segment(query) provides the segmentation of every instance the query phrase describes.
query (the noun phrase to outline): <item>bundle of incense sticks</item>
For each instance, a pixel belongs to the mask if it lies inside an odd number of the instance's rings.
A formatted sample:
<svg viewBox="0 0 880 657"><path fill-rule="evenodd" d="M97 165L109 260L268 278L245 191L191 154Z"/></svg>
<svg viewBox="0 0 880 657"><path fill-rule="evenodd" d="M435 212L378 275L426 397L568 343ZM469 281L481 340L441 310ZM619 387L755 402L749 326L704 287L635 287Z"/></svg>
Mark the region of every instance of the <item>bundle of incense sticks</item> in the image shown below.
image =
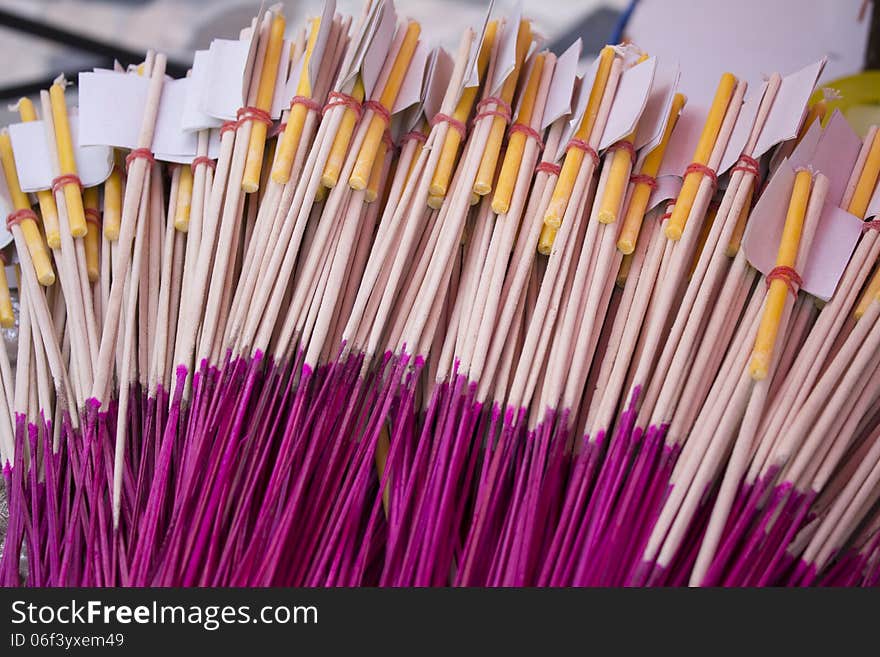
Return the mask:
<svg viewBox="0 0 880 657"><path fill-rule="evenodd" d="M418 22L398 18L391 2L378 1L354 18L338 14L332 1L302 28L289 27L279 6L261 12L236 40L216 40L183 81L166 78L164 56L152 52L128 70L85 72L80 78L78 111L67 105L65 79L16 107L21 121L0 133L5 202L18 270L18 342L15 363L0 349L0 450L10 514L0 565L3 586L265 586L876 585L880 579L880 142L876 126L862 140L822 102L806 107L823 63L755 85L722 72L710 105L688 107L675 70L634 45L609 46L578 76L579 44L558 55L543 49L536 27L516 11L488 15L480 26L465 29L452 54L430 45ZM0 324L16 322L6 271L0 269ZM698 134L678 129L684 111L703 125ZM669 170L682 152L693 156L682 170Z"/></svg>

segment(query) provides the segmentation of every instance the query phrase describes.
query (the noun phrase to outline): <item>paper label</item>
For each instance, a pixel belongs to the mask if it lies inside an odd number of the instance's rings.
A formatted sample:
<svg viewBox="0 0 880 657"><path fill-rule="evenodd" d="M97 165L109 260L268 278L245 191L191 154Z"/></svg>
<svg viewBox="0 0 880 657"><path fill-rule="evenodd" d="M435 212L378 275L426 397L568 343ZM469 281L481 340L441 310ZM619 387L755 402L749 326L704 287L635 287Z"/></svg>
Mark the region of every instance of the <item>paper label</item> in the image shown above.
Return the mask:
<svg viewBox="0 0 880 657"><path fill-rule="evenodd" d="M634 146L637 151L644 151L645 155L658 146L662 138L673 101L678 85L680 70L677 62L669 63L658 61L654 74L650 93L644 110L639 121Z"/></svg>
<svg viewBox="0 0 880 657"><path fill-rule="evenodd" d="M494 0L490 0L488 7L481 26L474 30L475 34L475 38L471 44L465 69L465 75L460 90L456 97L456 105L464 89L475 87L480 85L478 65L479 53L486 36L486 31L494 6ZM498 34L496 31L496 39Z"/></svg>
<svg viewBox="0 0 880 657"><path fill-rule="evenodd" d="M657 59L653 57L630 68L624 72L617 87L609 116L599 144L599 150L606 148L634 131L639 118L644 110L650 91L657 63Z"/></svg>
<svg viewBox="0 0 880 657"><path fill-rule="evenodd" d="M16 157L16 168L22 190L27 193L50 189L54 177L43 120L9 125L9 132L14 152L27 154L25 157ZM107 146L79 146L78 117L72 112L69 117L70 129L78 175L84 187L90 187L100 184L110 175L113 165L113 150Z"/></svg>
<svg viewBox="0 0 880 657"><path fill-rule="evenodd" d="M196 130L220 127L223 121L204 112L201 108L201 99L206 92L211 56L209 50L200 50L195 52L193 64L189 77L190 83L181 119L181 126L183 130Z"/></svg>
<svg viewBox="0 0 880 657"><path fill-rule="evenodd" d="M576 97L573 101L573 111L569 119L568 124L563 132L556 155L555 160L559 161L565 152L568 144L580 125L589 100L590 95L598 68L599 60L597 57L589 66L585 72L580 82Z"/></svg>
<svg viewBox="0 0 880 657"><path fill-rule="evenodd" d="M517 2L511 13L506 14L505 22L501 27L499 36L501 40L499 42L497 58L490 87L490 95L494 96L499 94L505 81L514 70L516 65L517 38L522 12L522 2Z"/></svg>
<svg viewBox="0 0 880 657"><path fill-rule="evenodd" d="M542 131L558 119L572 111L572 99L582 45L582 41L579 37L557 60L550 86L541 125Z"/></svg>
<svg viewBox="0 0 880 657"><path fill-rule="evenodd" d="M390 49L397 27L397 18L393 4L388 2L383 3L376 28L366 45L363 61L360 70L365 92L365 98L371 99ZM400 29L405 29L402 25Z"/></svg>
<svg viewBox="0 0 880 657"><path fill-rule="evenodd" d="M421 102L428 59L431 50L423 40L419 40L396 99L392 108L392 115Z"/></svg>
<svg viewBox="0 0 880 657"><path fill-rule="evenodd" d="M336 7L336 0L325 0L321 14L319 27L308 68L308 77L311 87L313 89L319 73L320 65L326 52L326 48L331 30Z"/></svg>
<svg viewBox="0 0 880 657"><path fill-rule="evenodd" d="M826 63L826 58L820 60L784 77L772 105L765 124L758 140L753 156L758 159L777 144L796 137L803 119L806 106Z"/></svg>

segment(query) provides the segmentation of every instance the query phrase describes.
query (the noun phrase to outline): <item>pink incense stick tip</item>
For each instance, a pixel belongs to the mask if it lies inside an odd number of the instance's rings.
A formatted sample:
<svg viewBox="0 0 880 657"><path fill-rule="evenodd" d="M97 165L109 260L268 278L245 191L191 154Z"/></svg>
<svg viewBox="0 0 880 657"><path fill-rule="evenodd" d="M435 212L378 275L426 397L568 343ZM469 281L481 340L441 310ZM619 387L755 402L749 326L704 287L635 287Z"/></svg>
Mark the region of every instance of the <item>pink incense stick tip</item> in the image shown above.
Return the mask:
<svg viewBox="0 0 880 657"><path fill-rule="evenodd" d="M420 369L424 367L426 361L422 355L417 355L414 361L414 367Z"/></svg>
<svg viewBox="0 0 880 657"><path fill-rule="evenodd" d="M85 404L88 409L98 411L101 407L101 403L96 397L91 397L86 400Z"/></svg>
<svg viewBox="0 0 880 657"><path fill-rule="evenodd" d="M312 377L310 376L313 374L313 370L311 366L307 364L303 364L301 371L301 376L304 378Z"/></svg>

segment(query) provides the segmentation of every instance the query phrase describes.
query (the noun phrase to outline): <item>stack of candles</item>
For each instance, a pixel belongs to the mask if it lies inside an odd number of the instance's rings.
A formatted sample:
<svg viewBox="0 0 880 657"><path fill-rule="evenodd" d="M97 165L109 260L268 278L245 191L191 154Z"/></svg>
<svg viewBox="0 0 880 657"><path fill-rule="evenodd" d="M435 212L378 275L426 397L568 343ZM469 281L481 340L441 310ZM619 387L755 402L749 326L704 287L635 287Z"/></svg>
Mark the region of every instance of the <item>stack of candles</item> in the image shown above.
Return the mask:
<svg viewBox="0 0 880 657"><path fill-rule="evenodd" d="M771 150L758 148L784 83L779 73L768 77L752 113L745 112L747 82L723 73L674 199L658 183L687 99L673 90L653 114L632 111L629 81L651 61L634 45L605 47L578 84L528 20L504 15L464 34L448 66L426 65L422 27L412 20L377 28L390 3L377 3L356 19L327 11L285 42L286 17L274 6L242 32L254 45L237 119L195 133L195 154L183 163L165 162L153 149L166 80L164 56L152 52L127 74L149 80L135 148L119 149L105 181L83 189L63 78L39 97L53 180L50 188L25 194L20 177L31 155L0 133L0 146L18 274L19 338L15 369L0 349L0 452L11 514L0 567L3 586L265 586L876 585L880 577L880 244L877 219L880 136L872 127L846 172L824 170L803 153L823 134L824 103L791 109L801 134ZM830 300L806 292L805 274L831 241L827 212L843 212L864 223ZM764 202L783 216L773 267L762 273L747 258L749 231L765 234L750 218ZM8 280L0 271L0 324L15 324ZM414 113L397 107L415 77L423 93ZM23 98L16 108L23 124L39 119L34 103ZM277 77L284 57L294 62L289 86ZM635 117L619 135L605 139L627 111ZM367 76L366 51L381 55ZM735 165L721 169L733 148Z"/></svg>

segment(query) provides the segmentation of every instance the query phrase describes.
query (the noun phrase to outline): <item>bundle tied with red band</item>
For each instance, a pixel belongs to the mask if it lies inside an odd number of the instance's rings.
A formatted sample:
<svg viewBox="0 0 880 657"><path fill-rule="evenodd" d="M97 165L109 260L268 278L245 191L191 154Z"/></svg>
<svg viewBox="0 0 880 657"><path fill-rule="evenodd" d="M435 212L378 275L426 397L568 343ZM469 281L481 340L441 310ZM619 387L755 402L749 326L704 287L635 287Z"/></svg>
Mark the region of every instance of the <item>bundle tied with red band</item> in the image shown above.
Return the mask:
<svg viewBox="0 0 880 657"><path fill-rule="evenodd" d="M709 179L713 189L717 188L718 178L716 171L707 165L697 162L691 162L686 168L683 177L686 177L690 174L697 173L702 175Z"/></svg>
<svg viewBox="0 0 880 657"><path fill-rule="evenodd" d="M154 156L150 149L146 148L135 148L126 157L126 162L127 168L130 168L133 162L137 159L143 159L150 165L155 164L156 161Z"/></svg>
<svg viewBox="0 0 880 657"><path fill-rule="evenodd" d="M37 221L37 215L32 209L19 209L7 215L6 222L6 227L11 230L12 226L19 225L22 221L29 220Z"/></svg>
<svg viewBox="0 0 880 657"><path fill-rule="evenodd" d="M793 267L785 266L775 266L766 276L766 284L768 289L773 280L780 280L784 282L793 296L797 296L803 284L802 278Z"/></svg>
<svg viewBox="0 0 880 657"><path fill-rule="evenodd" d="M511 126L508 132L509 136L518 133L524 134L527 139L531 139L535 141L539 150L543 150L544 144L541 138L540 133L529 125L517 122Z"/></svg>
<svg viewBox="0 0 880 657"><path fill-rule="evenodd" d="M473 120L473 124L475 124L485 117L497 117L503 119L505 123L510 123L512 112L510 104L498 97L491 96L482 100L477 104L476 111L477 112ZM494 104L495 108L486 109Z"/></svg>
<svg viewBox="0 0 880 657"><path fill-rule="evenodd" d="M202 155L194 158L191 163L191 167L194 171L198 166L203 165L213 170L216 169L216 161L208 156Z"/></svg>
<svg viewBox="0 0 880 657"><path fill-rule="evenodd" d="M64 188L67 184L73 184L77 186L82 190L83 186L81 180L78 175L72 173L60 175L53 179L51 185L52 191L56 193Z"/></svg>
<svg viewBox="0 0 880 657"><path fill-rule="evenodd" d="M465 140L467 133L467 129L465 123L456 119L448 114L442 113L437 113L433 118L431 122L431 128L441 123L446 123L459 134L461 140Z"/></svg>
<svg viewBox="0 0 880 657"><path fill-rule="evenodd" d="M630 159L631 165L635 165L636 159L636 152L633 143L628 140L624 139L616 142L609 146L606 153L612 153L618 150L623 150L627 152Z"/></svg>
<svg viewBox="0 0 880 657"><path fill-rule="evenodd" d="M342 106L352 111L356 114L356 119L359 120L362 114L363 108L362 103L352 96L344 93L334 91L329 94L327 102L321 111L324 115L330 110L336 107Z"/></svg>
<svg viewBox="0 0 880 657"><path fill-rule="evenodd" d="M592 146L584 140L577 138L572 138L568 143L566 150L573 148L581 151L586 155L590 157L593 163L594 168L598 166L599 160L598 152Z"/></svg>

